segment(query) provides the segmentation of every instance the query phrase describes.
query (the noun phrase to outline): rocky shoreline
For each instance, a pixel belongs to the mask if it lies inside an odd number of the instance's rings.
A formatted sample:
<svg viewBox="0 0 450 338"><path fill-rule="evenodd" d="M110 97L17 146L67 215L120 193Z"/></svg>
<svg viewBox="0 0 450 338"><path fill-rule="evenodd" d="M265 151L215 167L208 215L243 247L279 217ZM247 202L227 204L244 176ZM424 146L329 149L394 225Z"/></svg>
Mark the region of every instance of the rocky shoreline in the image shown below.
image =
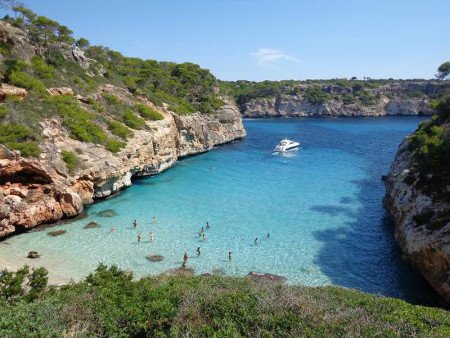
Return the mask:
<svg viewBox="0 0 450 338"><path fill-rule="evenodd" d="M386 195L384 201L384 205L395 221L395 239L402 251L404 259L416 268L443 299L446 303L450 305L450 221L440 227L434 227L431 212L435 215L450 208L447 202L434 200L420 189L413 184L415 178L411 180L411 174L413 153L408 146L407 138L400 146L385 182L386 186Z"/></svg>
<svg viewBox="0 0 450 338"><path fill-rule="evenodd" d="M216 146L242 138L246 135L238 109L234 104L227 102L215 115L196 114L184 116L179 116L165 109L155 107L164 116L164 120L147 122L149 129L135 132L133 137L129 139L125 148L115 155L101 146L72 139L56 118L42 122L44 140L41 144L42 153L39 159L25 158L0 146L0 238L30 229L40 224L54 222L60 219L76 216L84 210L84 206L91 203L96 199L105 198L131 185L131 177L155 175L173 166L179 158L208 151ZM70 173L61 157L62 149L77 152L80 163L76 170Z"/></svg>

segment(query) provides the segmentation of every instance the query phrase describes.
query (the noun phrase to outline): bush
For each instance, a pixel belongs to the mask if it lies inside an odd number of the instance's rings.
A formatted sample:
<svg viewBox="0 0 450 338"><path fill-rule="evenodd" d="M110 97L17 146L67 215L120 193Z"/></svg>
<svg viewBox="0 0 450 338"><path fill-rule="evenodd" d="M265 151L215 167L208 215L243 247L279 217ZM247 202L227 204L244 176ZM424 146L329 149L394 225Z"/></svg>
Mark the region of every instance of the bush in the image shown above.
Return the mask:
<svg viewBox="0 0 450 338"><path fill-rule="evenodd" d="M5 117L7 113L6 108L4 105L0 105L0 120L4 118Z"/></svg>
<svg viewBox="0 0 450 338"><path fill-rule="evenodd" d="M329 98L329 96L327 93L323 92L322 88L318 86L311 86L306 89L305 93L305 97L308 101L310 103L314 105L322 104L326 102Z"/></svg>
<svg viewBox="0 0 450 338"><path fill-rule="evenodd" d="M123 149L125 147L126 143L118 140L112 139L108 139L106 143L106 148L113 153L116 153Z"/></svg>
<svg viewBox="0 0 450 338"><path fill-rule="evenodd" d="M143 118L151 120L161 120L164 118L161 114L150 107L146 106L142 104L137 104L136 103L135 108Z"/></svg>
<svg viewBox="0 0 450 338"><path fill-rule="evenodd" d="M78 159L77 155L73 152L65 150L64 149L61 153L63 161L65 162L67 167L69 171L73 171L78 165L79 160Z"/></svg>
<svg viewBox="0 0 450 338"><path fill-rule="evenodd" d="M46 87L45 86L43 82L39 80L32 77L26 73L21 71L13 71L9 77L10 83L19 87L25 88L30 90L34 90L38 92L45 92Z"/></svg>
<svg viewBox="0 0 450 338"><path fill-rule="evenodd" d="M116 105L121 103L120 99L116 96L112 94L105 94L104 97L108 103L112 105Z"/></svg>
<svg viewBox="0 0 450 338"><path fill-rule="evenodd" d="M133 132L130 130L123 124L117 121L111 120L113 121L108 121L108 129L115 135L125 140L129 137L133 137Z"/></svg>
<svg viewBox="0 0 450 338"><path fill-rule="evenodd" d="M135 115L135 114L132 110L128 109L127 109L124 114L123 116L123 120L125 124L129 127L133 129L138 129L136 130L142 129L146 126L145 121L141 118Z"/></svg>
<svg viewBox="0 0 450 338"><path fill-rule="evenodd" d="M50 78L54 77L54 68L50 65L47 64L44 60L37 56L34 56L32 60L33 72L34 70L35 74L41 78Z"/></svg>
<svg viewBox="0 0 450 338"><path fill-rule="evenodd" d="M36 136L31 130L24 126L19 124L0 124L0 143L5 145L8 148L12 150L19 150L22 156L29 157L36 157L40 154L40 150L36 141Z"/></svg>

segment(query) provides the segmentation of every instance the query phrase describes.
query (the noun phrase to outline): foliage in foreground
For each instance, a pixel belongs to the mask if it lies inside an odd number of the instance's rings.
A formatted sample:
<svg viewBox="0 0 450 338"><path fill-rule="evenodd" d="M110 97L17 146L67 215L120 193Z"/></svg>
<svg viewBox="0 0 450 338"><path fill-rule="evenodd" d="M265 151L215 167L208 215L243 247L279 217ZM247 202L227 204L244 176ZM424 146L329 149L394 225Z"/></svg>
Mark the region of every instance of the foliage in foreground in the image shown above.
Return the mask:
<svg viewBox="0 0 450 338"><path fill-rule="evenodd" d="M445 310L411 305L401 300L379 297L359 292L331 286L318 288L252 283L247 279L215 276L203 277L160 276L133 280L132 274L113 267L109 268L101 265L82 282L57 288L42 287L42 270L38 275L37 287L28 287L28 291L20 290L18 281L10 282L15 276L0 274L0 286L6 290L10 290L9 284L13 284L14 292L0 292L0 336L23 337L31 334L38 336L214 336L232 337L243 336L419 336L445 337L450 335L450 314ZM17 273L29 280L29 270Z"/></svg>

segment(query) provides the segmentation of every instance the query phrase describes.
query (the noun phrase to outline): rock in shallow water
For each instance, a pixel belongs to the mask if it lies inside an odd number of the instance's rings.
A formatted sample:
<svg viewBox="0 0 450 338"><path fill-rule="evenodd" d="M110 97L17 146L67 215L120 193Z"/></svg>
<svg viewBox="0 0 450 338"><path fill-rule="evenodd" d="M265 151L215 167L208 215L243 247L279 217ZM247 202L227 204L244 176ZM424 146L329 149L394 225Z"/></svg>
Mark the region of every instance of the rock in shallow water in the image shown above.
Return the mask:
<svg viewBox="0 0 450 338"><path fill-rule="evenodd" d="M95 222L90 222L83 227L86 229L97 228L101 227L101 225Z"/></svg>
<svg viewBox="0 0 450 338"><path fill-rule="evenodd" d="M33 259L40 258L40 256L37 251L30 251L27 256L27 258Z"/></svg>
<svg viewBox="0 0 450 338"><path fill-rule="evenodd" d="M47 233L49 236L53 236L53 237L62 235L66 233L68 231L64 230L58 230L54 231L51 231Z"/></svg>
<svg viewBox="0 0 450 338"><path fill-rule="evenodd" d="M262 273L250 272L247 276L250 280L254 282L271 283L284 283L287 279L286 277L268 273Z"/></svg>
<svg viewBox="0 0 450 338"><path fill-rule="evenodd" d="M118 214L115 210L111 209L108 209L98 212L98 216L103 217L114 217L118 215Z"/></svg>
<svg viewBox="0 0 450 338"><path fill-rule="evenodd" d="M152 262L158 262L163 260L165 258L161 255L150 255L146 256L146 259Z"/></svg>

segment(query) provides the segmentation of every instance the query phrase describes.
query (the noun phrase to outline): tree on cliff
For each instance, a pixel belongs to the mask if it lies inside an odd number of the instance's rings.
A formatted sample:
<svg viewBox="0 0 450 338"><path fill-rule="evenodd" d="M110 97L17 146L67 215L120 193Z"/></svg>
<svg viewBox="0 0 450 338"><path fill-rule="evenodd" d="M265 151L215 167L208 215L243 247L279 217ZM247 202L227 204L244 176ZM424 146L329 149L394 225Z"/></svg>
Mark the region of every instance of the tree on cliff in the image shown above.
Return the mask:
<svg viewBox="0 0 450 338"><path fill-rule="evenodd" d="M449 76L450 74L450 62L445 62L439 66L437 70L437 74L435 75L438 79L442 80Z"/></svg>

